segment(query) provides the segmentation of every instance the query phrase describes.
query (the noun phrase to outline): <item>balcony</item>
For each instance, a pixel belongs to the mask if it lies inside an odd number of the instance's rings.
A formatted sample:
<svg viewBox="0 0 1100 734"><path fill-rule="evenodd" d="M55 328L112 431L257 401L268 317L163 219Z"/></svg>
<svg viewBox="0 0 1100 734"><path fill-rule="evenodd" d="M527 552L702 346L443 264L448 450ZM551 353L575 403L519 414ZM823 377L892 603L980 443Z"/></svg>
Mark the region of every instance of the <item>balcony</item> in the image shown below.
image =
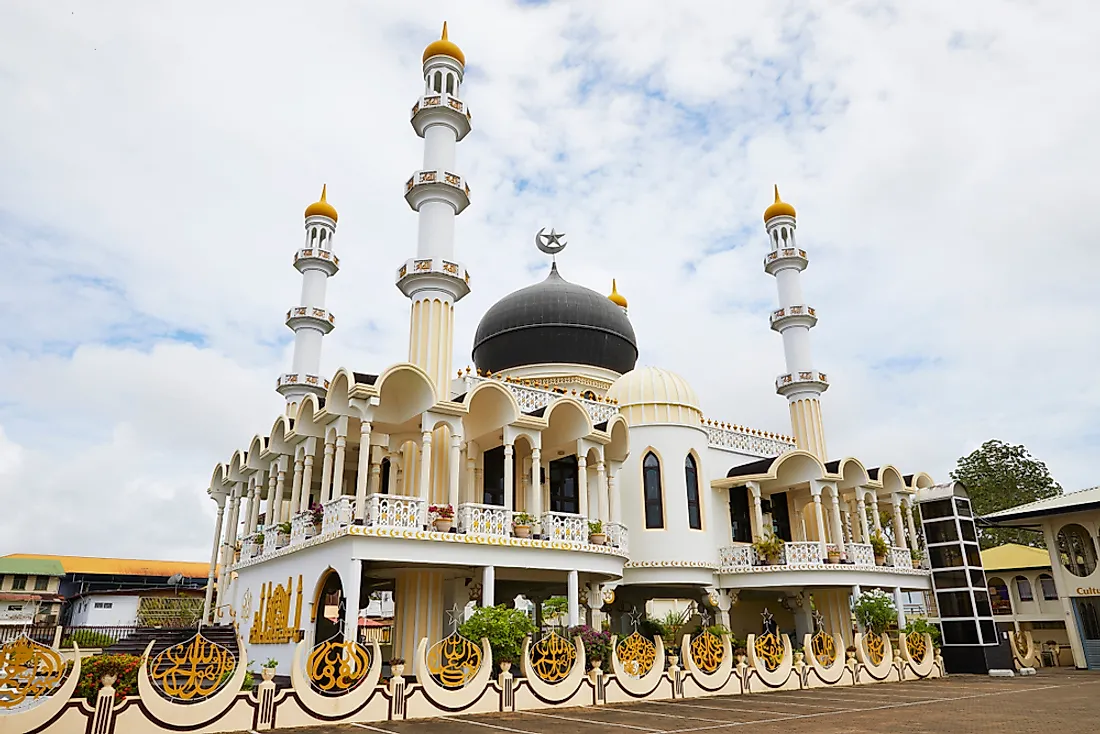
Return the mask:
<svg viewBox="0 0 1100 734"><path fill-rule="evenodd" d="M868 544L850 543L846 545L847 558L838 563L829 563L827 555L829 549L836 549L836 545L826 544L824 553L820 543L816 541L804 542L785 542L778 558L773 562L761 557L751 545L745 544L720 548L721 573L755 573L791 570L880 570L914 572L914 566L909 549L893 547L889 549L885 564L881 566L876 564L872 547Z"/></svg>
<svg viewBox="0 0 1100 734"><path fill-rule="evenodd" d="M459 505L457 513L458 531L467 534L506 537L511 535L512 525L512 513L503 506L485 504L468 503Z"/></svg>

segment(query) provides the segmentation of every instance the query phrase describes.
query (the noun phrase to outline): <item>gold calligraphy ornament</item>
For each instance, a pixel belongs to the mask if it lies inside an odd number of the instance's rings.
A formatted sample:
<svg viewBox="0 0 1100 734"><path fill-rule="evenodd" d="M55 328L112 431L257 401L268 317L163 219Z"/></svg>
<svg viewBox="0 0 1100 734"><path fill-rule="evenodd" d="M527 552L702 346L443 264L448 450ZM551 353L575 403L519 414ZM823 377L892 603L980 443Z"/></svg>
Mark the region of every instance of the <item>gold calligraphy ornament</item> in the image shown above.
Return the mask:
<svg viewBox="0 0 1100 734"><path fill-rule="evenodd" d="M230 650L206 638L199 632L189 640L167 648L152 658L149 664L150 678L167 698L185 701L202 700L215 693L231 675L236 666L236 658Z"/></svg>
<svg viewBox="0 0 1100 734"><path fill-rule="evenodd" d="M633 677L640 678L646 675L652 668L656 659L656 649L653 642L635 631L623 640L619 642L614 651L624 672Z"/></svg>
<svg viewBox="0 0 1100 734"><path fill-rule="evenodd" d="M831 635L827 634L823 629L819 629L811 638L811 649L817 662L826 667L831 666L836 659L837 655L837 651L834 639Z"/></svg>
<svg viewBox="0 0 1100 734"><path fill-rule="evenodd" d="M447 688L459 688L469 682L477 673L482 663L482 651L477 645L454 631L452 634L432 645L428 650L426 655L428 671L439 684Z"/></svg>
<svg viewBox="0 0 1100 734"><path fill-rule="evenodd" d="M262 586L259 607L254 615L249 637L250 644L284 644L298 639L302 604L302 576L299 575L293 624L290 619L290 606L293 587L292 578L288 578L286 587L267 583Z"/></svg>
<svg viewBox="0 0 1100 734"><path fill-rule="evenodd" d="M885 653L885 643L882 634L868 633L864 638L869 659L872 665L878 665L883 661Z"/></svg>
<svg viewBox="0 0 1100 734"><path fill-rule="evenodd" d="M545 682L552 683L565 679L568 675L576 660L576 648L567 640L556 633L552 632L532 646L530 650L530 656L532 668L536 675Z"/></svg>
<svg viewBox="0 0 1100 734"><path fill-rule="evenodd" d="M711 632L705 630L691 640L689 647L692 660L699 669L708 674L715 672L723 661L724 653L724 646L722 640Z"/></svg>
<svg viewBox="0 0 1100 734"><path fill-rule="evenodd" d="M327 695L340 695L353 689L363 681L370 666L370 652L356 641L344 642L332 639L316 645L307 658L306 669L311 685L320 692Z"/></svg>
<svg viewBox="0 0 1100 734"><path fill-rule="evenodd" d="M769 671L774 671L779 667L782 661L784 651L782 642L775 633L770 630L755 638L754 645L754 651L756 656L764 662L765 668Z"/></svg>
<svg viewBox="0 0 1100 734"><path fill-rule="evenodd" d="M0 647L0 691L5 692L0 698L0 709L15 707L29 700L33 701L48 694L54 690L64 676L65 666L59 654L50 648L34 641L24 634Z"/></svg>
<svg viewBox="0 0 1100 734"><path fill-rule="evenodd" d="M913 662L918 664L922 662L927 652L926 642L923 634L914 634L906 635L906 644L908 653ZM1021 654L1027 653L1025 649Z"/></svg>

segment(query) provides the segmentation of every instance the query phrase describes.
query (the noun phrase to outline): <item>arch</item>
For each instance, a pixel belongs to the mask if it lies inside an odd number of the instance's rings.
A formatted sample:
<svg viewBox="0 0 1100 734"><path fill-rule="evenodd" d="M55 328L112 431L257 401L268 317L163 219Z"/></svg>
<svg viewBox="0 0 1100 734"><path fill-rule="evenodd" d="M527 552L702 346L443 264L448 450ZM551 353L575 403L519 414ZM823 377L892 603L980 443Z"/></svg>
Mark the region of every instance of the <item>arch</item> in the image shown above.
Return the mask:
<svg viewBox="0 0 1100 734"><path fill-rule="evenodd" d="M290 419L285 416L280 416L274 422L270 433L270 437L268 443L268 448L272 453L290 455L294 454L294 447L288 439L288 435L292 430Z"/></svg>
<svg viewBox="0 0 1100 734"><path fill-rule="evenodd" d="M641 467L642 508L646 530L664 530L666 526L663 468L663 463L659 454L655 448L648 446L642 454Z"/></svg>
<svg viewBox="0 0 1100 734"><path fill-rule="evenodd" d="M321 410L318 398L312 394L306 394L298 404L295 419L295 431L298 435L319 436L323 435L323 427L316 420L316 414Z"/></svg>
<svg viewBox="0 0 1100 734"><path fill-rule="evenodd" d="M899 470L892 465L887 464L880 467L878 479L885 491L890 492L902 492L906 488L905 483Z"/></svg>
<svg viewBox="0 0 1100 734"><path fill-rule="evenodd" d="M512 392L498 382L489 380L476 385L467 395L465 401L468 410L467 415L462 418L465 436L472 441L491 431L496 431L516 420L522 412Z"/></svg>
<svg viewBox="0 0 1100 734"><path fill-rule="evenodd" d="M340 368L330 382L326 397L326 403L325 407L327 412L343 415L350 415L349 393L355 382L354 374L345 368Z"/></svg>
<svg viewBox="0 0 1100 734"><path fill-rule="evenodd" d="M339 618L334 622L324 616L325 599L333 593L338 593L338 602L343 599L343 592L342 579L339 573L330 566L321 573L315 586L312 605L310 611L310 620L313 624L313 642L326 641L338 636L343 640L343 626Z"/></svg>
<svg viewBox="0 0 1100 734"><path fill-rule="evenodd" d="M399 363L388 368L376 379L375 386L379 396L379 404L372 418L378 422L399 425L428 410L437 402L435 388L431 378L422 368L410 363Z"/></svg>
<svg viewBox="0 0 1100 734"><path fill-rule="evenodd" d="M854 488L867 485L871 480L868 472L864 464L858 459L854 457L845 457L839 461L836 472L841 478L837 486L841 490Z"/></svg>
<svg viewBox="0 0 1100 734"><path fill-rule="evenodd" d="M768 472L769 478L784 486L788 486L824 478L826 471L825 467L818 457L811 453L803 450L794 450L780 455L772 464Z"/></svg>
<svg viewBox="0 0 1100 734"><path fill-rule="evenodd" d="M621 462L625 461L629 454L629 429L626 419L620 414L616 414L608 423L607 431L611 438L611 442L604 447L605 461L612 461Z"/></svg>
<svg viewBox="0 0 1100 734"><path fill-rule="evenodd" d="M221 488L223 484L227 481L227 476L228 468L226 464L222 463L218 463L215 467L211 478L209 486L212 490Z"/></svg>
<svg viewBox="0 0 1100 734"><path fill-rule="evenodd" d="M909 487L914 490L921 489L925 489L934 486L935 483L931 476L925 472L918 472L910 477Z"/></svg>
<svg viewBox="0 0 1100 734"><path fill-rule="evenodd" d="M442 91L442 74L440 71L436 71L434 77L434 90L437 94Z"/></svg>
<svg viewBox="0 0 1100 734"><path fill-rule="evenodd" d="M251 440L247 454L248 462L248 468L254 470L262 470L267 468L266 463L268 462L261 461L261 456L264 452L266 448L266 443L263 437L257 434Z"/></svg>
<svg viewBox="0 0 1100 734"><path fill-rule="evenodd" d="M233 454L228 464L227 475L227 479L234 482L241 481L246 481L241 472L248 468L246 452L238 449Z"/></svg>
<svg viewBox="0 0 1100 734"><path fill-rule="evenodd" d="M206 723L210 722L230 708L240 691L247 671L247 649L238 632L236 666L230 679L215 693L203 701L186 705L181 705L164 697L150 680L148 668L152 650L156 640L151 640L145 649L137 673L137 686L142 706L155 721L170 722L182 729L195 729Z"/></svg>
<svg viewBox="0 0 1100 734"><path fill-rule="evenodd" d="M1097 568L1097 555L1095 545L1091 535L1081 524L1071 523L1060 527L1056 537L1060 557L1064 568L1076 577L1085 577L1091 575Z"/></svg>
<svg viewBox="0 0 1100 734"><path fill-rule="evenodd" d="M987 577L987 588L990 599L993 614L1011 614L1013 610L1011 597L1007 585L1003 579L999 577Z"/></svg>
<svg viewBox="0 0 1100 734"><path fill-rule="evenodd" d="M593 428L589 415L581 403L573 398L563 397L552 402L546 409L547 428L543 432L542 438L543 450L573 445L575 441L588 435L592 432Z"/></svg>
<svg viewBox="0 0 1100 734"><path fill-rule="evenodd" d="M699 487L700 479L700 463L693 449L686 455L684 464L687 510L689 528L695 530L703 530L703 512L701 494Z"/></svg>

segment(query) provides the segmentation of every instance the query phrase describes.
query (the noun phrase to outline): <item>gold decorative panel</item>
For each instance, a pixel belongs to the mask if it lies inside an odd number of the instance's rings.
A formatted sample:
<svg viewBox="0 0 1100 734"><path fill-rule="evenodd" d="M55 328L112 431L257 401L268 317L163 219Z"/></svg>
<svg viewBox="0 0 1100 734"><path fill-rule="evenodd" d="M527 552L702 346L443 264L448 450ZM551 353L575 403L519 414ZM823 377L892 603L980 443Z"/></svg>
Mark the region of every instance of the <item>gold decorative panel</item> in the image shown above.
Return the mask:
<svg viewBox="0 0 1100 734"><path fill-rule="evenodd" d="M255 613L248 640L252 644L284 644L298 639L302 604L302 576L299 574L293 623L290 618L291 597L293 589L292 578L288 578L287 586L268 583L262 586L258 609Z"/></svg>
<svg viewBox="0 0 1100 734"><path fill-rule="evenodd" d="M708 631L704 631L692 639L689 648L692 660L699 669L706 673L712 673L716 671L723 661L724 651L724 645L719 637Z"/></svg>
<svg viewBox="0 0 1100 734"><path fill-rule="evenodd" d="M885 653L885 643L882 635L874 633L867 633L864 638L869 659L872 665L878 665L883 661Z"/></svg>
<svg viewBox="0 0 1100 734"><path fill-rule="evenodd" d="M822 665L826 667L831 666L837 657L837 651L834 638L823 630L819 629L811 638L811 649L816 660Z"/></svg>
<svg viewBox="0 0 1100 734"><path fill-rule="evenodd" d="M456 632L454 632L447 637L432 645L427 651L426 655L428 671L439 684L447 688L459 688L469 682L477 673L482 663L482 652L480 647Z"/></svg>
<svg viewBox="0 0 1100 734"><path fill-rule="evenodd" d="M307 658L306 669L311 685L323 694L338 695L352 690L364 679L370 666L370 654L366 648L354 641L344 642L329 640L316 645Z"/></svg>
<svg viewBox="0 0 1100 734"><path fill-rule="evenodd" d="M150 677L167 698L185 701L203 699L215 693L235 670L236 660L232 652L226 648L203 637L200 632L187 641L167 648L152 658L149 664Z"/></svg>
<svg viewBox="0 0 1100 734"><path fill-rule="evenodd" d="M908 653L913 662L918 664L922 662L927 652L927 647L925 638L923 634L912 634L906 636L906 644ZM1026 649L1020 653L1022 654L1026 653Z"/></svg>
<svg viewBox="0 0 1100 734"><path fill-rule="evenodd" d="M754 645L754 650L756 657L763 661L765 668L769 671L775 671L780 665L783 658L783 645L781 639L773 632L769 630L763 634L755 638Z"/></svg>
<svg viewBox="0 0 1100 734"><path fill-rule="evenodd" d="M530 650L530 658L533 671L540 679L548 683L558 682L566 678L576 661L576 648L568 640L557 634L552 632L532 646Z"/></svg>
<svg viewBox="0 0 1100 734"><path fill-rule="evenodd" d="M0 690L4 691L4 695L0 697L0 709L12 708L30 700L34 700L47 695L60 683L64 675L65 666L60 655L52 649L34 641L24 634L12 641L0 646Z"/></svg>
<svg viewBox="0 0 1100 734"><path fill-rule="evenodd" d="M656 659L656 649L653 642L635 631L617 644L614 652L617 657L624 672L633 677L640 678L646 675L652 668Z"/></svg>

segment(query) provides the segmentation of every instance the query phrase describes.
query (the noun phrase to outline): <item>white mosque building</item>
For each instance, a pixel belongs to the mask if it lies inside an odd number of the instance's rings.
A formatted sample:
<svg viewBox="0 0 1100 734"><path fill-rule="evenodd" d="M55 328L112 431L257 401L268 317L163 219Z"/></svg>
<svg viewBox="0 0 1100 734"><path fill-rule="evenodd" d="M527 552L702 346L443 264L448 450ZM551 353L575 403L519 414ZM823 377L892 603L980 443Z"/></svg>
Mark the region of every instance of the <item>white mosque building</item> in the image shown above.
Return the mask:
<svg viewBox="0 0 1100 734"><path fill-rule="evenodd" d="M423 90L412 108L411 124L425 145L424 164L405 183L405 200L419 218L419 238L404 262L396 263L395 285L411 303L409 353L404 361L323 375L319 371L322 342L335 326L324 300L328 278L338 274L337 213L326 192L305 210L305 237L293 260L303 279L301 301L286 314L295 339L292 369L276 381L287 411L214 470L209 492L218 509L211 563L206 612L213 621L237 624L252 659L276 658L286 674L296 640L357 634L358 614L374 592L391 592L394 603L393 655L410 659L421 638L434 642L448 633L447 609L566 595L569 624L607 619L615 630L651 599L692 599L739 638L758 631L766 607L780 628L803 635L819 623L852 643L850 597L862 589L881 588L896 596L931 589L929 572L922 567L913 509L915 491L933 485L930 476L828 455L821 400L830 379L813 364L809 334L819 318L801 291L810 251L798 243L796 210L778 196L764 214L763 271L777 280L778 302L769 324L783 339L786 364L774 387L789 405L793 438L706 418L702 401L685 379L665 369L637 365L638 349L626 302L613 285L610 297L569 281L554 263L544 280L508 294L483 315L471 349L475 369L454 370L453 312L477 281L460 261L454 223L470 203L469 187L456 160L456 147L472 129L463 95L465 56L444 34L423 51ZM539 247L550 254L563 247L562 235L540 231ZM876 553L871 540L887 539L885 552ZM785 542L770 551L763 543L775 537Z"/></svg>

